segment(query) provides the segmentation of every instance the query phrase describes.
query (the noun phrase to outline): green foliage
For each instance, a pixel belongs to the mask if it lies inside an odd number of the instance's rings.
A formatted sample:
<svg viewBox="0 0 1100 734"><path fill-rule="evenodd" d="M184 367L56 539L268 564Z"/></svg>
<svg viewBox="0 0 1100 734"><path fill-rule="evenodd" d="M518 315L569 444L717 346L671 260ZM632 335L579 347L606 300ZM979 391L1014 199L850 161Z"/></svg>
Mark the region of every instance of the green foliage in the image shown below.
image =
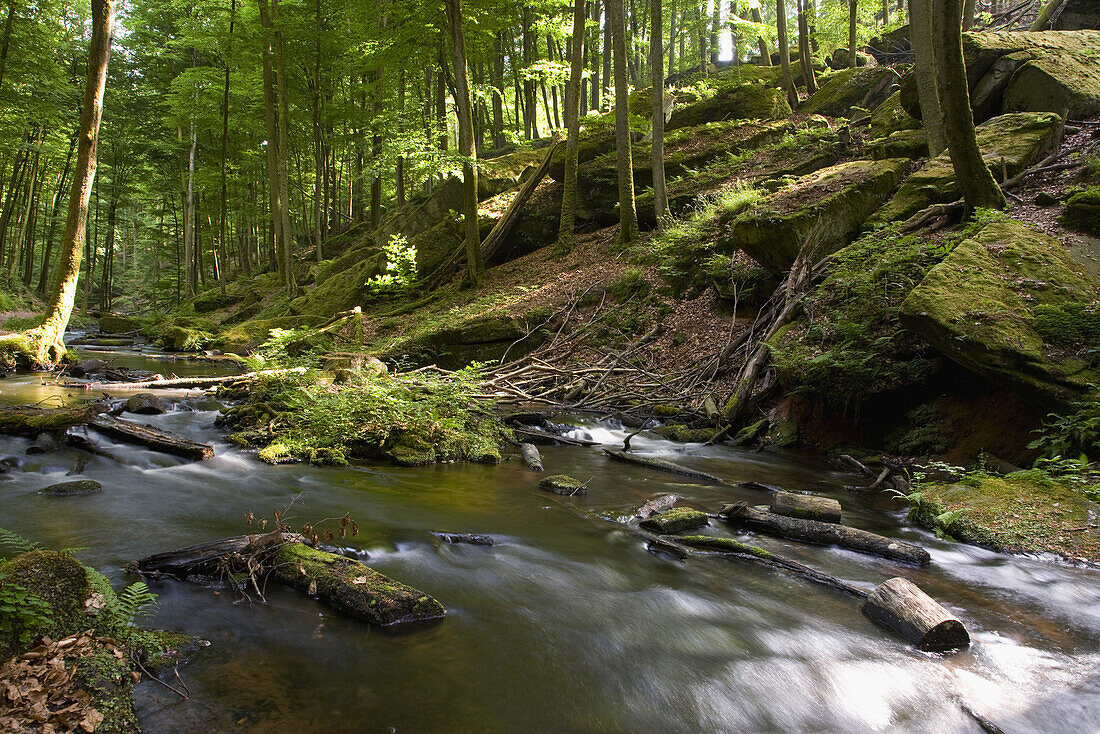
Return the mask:
<svg viewBox="0 0 1100 734"><path fill-rule="evenodd" d="M0 574L0 640L12 640L17 642L20 647L25 646L51 624L52 610L50 604L21 585L5 581L7 574Z"/></svg>
<svg viewBox="0 0 1100 734"><path fill-rule="evenodd" d="M128 626L133 627L137 617L148 614L157 607L157 597L144 582L138 581L127 586L118 596L118 605L117 612L119 620Z"/></svg>
<svg viewBox="0 0 1100 734"><path fill-rule="evenodd" d="M1035 308L1036 330L1047 343L1058 346L1070 347L1082 345L1093 345L1100 344L1100 309L1095 305L1084 305L1077 302L1060 305L1041 304Z"/></svg>
<svg viewBox="0 0 1100 734"><path fill-rule="evenodd" d="M624 302L634 297L644 295L649 291L650 287L641 269L632 267L625 270L609 287L611 294L620 302Z"/></svg>
<svg viewBox="0 0 1100 734"><path fill-rule="evenodd" d="M1073 403L1070 411L1063 414L1053 413L1048 415L1042 427L1037 431L1039 438L1029 444L1029 448L1041 450L1046 458L1069 456L1100 456L1100 394L1093 394L1089 398Z"/></svg>
<svg viewBox="0 0 1100 734"><path fill-rule="evenodd" d="M243 359L244 364L252 370L264 370L285 369L299 366L316 367L313 357L317 357L317 351L312 349L305 353L294 347L300 345L314 330L304 327L292 329L283 329L277 328L270 331L268 340L256 349L250 356Z"/></svg>
<svg viewBox="0 0 1100 734"><path fill-rule="evenodd" d="M417 254L416 247L408 242L407 238L402 234L393 234L383 249L385 260L384 273L373 276L366 282L373 296L404 293L410 289L416 279L417 271Z"/></svg>
<svg viewBox="0 0 1100 734"><path fill-rule="evenodd" d="M41 546L5 528L0 527L0 549L4 549L16 555L33 551L39 549Z"/></svg>

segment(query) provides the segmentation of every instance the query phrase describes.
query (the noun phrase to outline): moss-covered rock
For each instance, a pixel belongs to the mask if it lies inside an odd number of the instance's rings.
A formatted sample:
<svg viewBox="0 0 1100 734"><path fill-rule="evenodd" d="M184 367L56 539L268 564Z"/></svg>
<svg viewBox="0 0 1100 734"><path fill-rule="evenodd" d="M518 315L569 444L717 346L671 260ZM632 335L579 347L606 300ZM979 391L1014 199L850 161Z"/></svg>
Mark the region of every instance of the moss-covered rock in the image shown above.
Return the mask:
<svg viewBox="0 0 1100 734"><path fill-rule="evenodd" d="M300 327L313 326L320 324L326 320L326 316L304 314L297 316L288 316L266 319L261 319L246 321L231 328L222 333L214 342L222 349L228 352L243 354L250 351L269 339L272 329L292 329Z"/></svg>
<svg viewBox="0 0 1100 734"><path fill-rule="evenodd" d="M1067 402L1084 393L1090 384L1100 384L1100 367L1082 344L1074 344L1072 334L1063 339L1043 324L1058 324L1051 312L1064 314L1094 306L1100 285L1072 259L1061 242L1014 220L990 223L973 236L959 244L939 265L935 266L901 304L901 322L958 364L996 383L1011 384L1038 398Z"/></svg>
<svg viewBox="0 0 1100 734"><path fill-rule="evenodd" d="M791 108L783 91L771 85L748 83L715 90L712 95L702 96L696 101L674 110L667 126L667 130L696 126L709 122L740 119L771 120L788 118L791 114Z"/></svg>
<svg viewBox="0 0 1100 734"><path fill-rule="evenodd" d="M710 523L706 513L691 508L677 507L640 522L640 527L662 534L671 534L703 527Z"/></svg>
<svg viewBox="0 0 1100 734"><path fill-rule="evenodd" d="M1100 510L1100 506L1088 499L1072 486L1053 480L1039 471L1030 470L999 477L988 475L968 476L955 483L928 484L921 487L919 499L913 505L910 514L917 523L948 534L955 539L1009 552L1049 552L1074 560L1083 560L1094 564L1100 562L1100 534L1081 531Z"/></svg>
<svg viewBox="0 0 1100 734"><path fill-rule="evenodd" d="M135 318L113 314L105 314L100 317L99 322L100 331L106 334L119 334L137 331L141 327L141 323Z"/></svg>
<svg viewBox="0 0 1100 734"><path fill-rule="evenodd" d="M302 543L286 543L279 548L276 557L275 575L282 582L318 598L328 605L346 614L383 627L437 620L445 616L445 608L434 598L418 590L391 579L356 560L316 549Z"/></svg>
<svg viewBox="0 0 1100 734"><path fill-rule="evenodd" d="M143 329L143 333L164 349L170 351L196 351L204 348L212 342L220 329L218 325L210 319L198 317L180 317L156 323Z"/></svg>
<svg viewBox="0 0 1100 734"><path fill-rule="evenodd" d="M704 443L712 438L717 431L712 428L694 428L681 424L669 424L653 428L652 432L668 440L687 443Z"/></svg>
<svg viewBox="0 0 1100 734"><path fill-rule="evenodd" d="M570 496L587 494L587 489L583 483L570 476L558 474L545 477L538 484L539 489L557 494Z"/></svg>
<svg viewBox="0 0 1100 734"><path fill-rule="evenodd" d="M224 293L217 289L211 289L197 296L191 302L195 312L199 314L209 313L236 305L244 301L246 297L244 293L228 291Z"/></svg>
<svg viewBox="0 0 1100 734"><path fill-rule="evenodd" d="M901 104L901 92L897 90L871 111L870 130L872 137L879 138L888 136L898 131L918 129L922 126L920 121L909 114Z"/></svg>
<svg viewBox="0 0 1100 734"><path fill-rule="evenodd" d="M38 491L38 494L61 497L80 496L84 496L98 493L102 491L102 486L99 482L92 480L77 480L52 484Z"/></svg>
<svg viewBox="0 0 1100 734"><path fill-rule="evenodd" d="M792 186L782 189L726 223L718 242L720 251L730 252L741 248L770 271L778 273L789 269L812 231L816 229L820 257L835 251L844 245L896 186L907 164L906 159L889 159L878 161L862 160L836 165L801 178Z"/></svg>
<svg viewBox="0 0 1100 734"><path fill-rule="evenodd" d="M327 317L335 313L361 306L369 290L368 281L371 277L382 272L383 263L381 253L375 253L353 264L344 271L330 275L324 282L316 285L305 294L290 302L290 309L297 315L307 315Z"/></svg>
<svg viewBox="0 0 1100 734"><path fill-rule="evenodd" d="M999 116L977 126L977 140L985 161L996 179L1003 180L1006 173L1010 177L1024 170L1057 143L1061 129L1060 116L1047 113L1017 113ZM954 201L960 196L949 154L945 152L928 162L905 181L895 196L867 222L871 226L894 221L903 221L927 206Z"/></svg>
<svg viewBox="0 0 1100 734"><path fill-rule="evenodd" d="M875 66L841 70L824 78L818 90L801 106L801 111L812 114L820 114L832 116L847 116L855 105L872 110L893 93L893 87L900 80L900 76L892 68L884 66Z"/></svg>
<svg viewBox="0 0 1100 734"><path fill-rule="evenodd" d="M867 148L872 158L876 159L895 158L907 158L915 160L927 157L929 152L928 148L927 135L923 129L907 129L895 132L886 137L875 140L869 143Z"/></svg>
<svg viewBox="0 0 1100 734"><path fill-rule="evenodd" d="M80 632L92 626L84 613L84 603L90 593L88 576L83 566L70 554L49 550L38 550L22 554L0 564L0 588L19 586L47 603L50 607L49 618L41 627L26 630L34 640L46 634L56 639ZM23 629L17 625L5 625L0 633L0 659L5 660L26 650L26 643L20 641L19 632Z"/></svg>
<svg viewBox="0 0 1100 734"><path fill-rule="evenodd" d="M1067 226L1100 237L1100 187L1091 187L1085 190L1076 192L1066 201L1065 210L1061 218L1062 223Z"/></svg>

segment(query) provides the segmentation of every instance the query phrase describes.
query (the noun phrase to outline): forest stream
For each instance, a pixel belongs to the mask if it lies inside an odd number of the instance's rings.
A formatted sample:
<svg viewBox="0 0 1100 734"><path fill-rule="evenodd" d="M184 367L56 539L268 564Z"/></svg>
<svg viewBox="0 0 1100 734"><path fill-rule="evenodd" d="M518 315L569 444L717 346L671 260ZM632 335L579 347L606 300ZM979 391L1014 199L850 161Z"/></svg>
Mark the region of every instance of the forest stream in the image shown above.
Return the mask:
<svg viewBox="0 0 1100 734"><path fill-rule="evenodd" d="M149 554L248 531L244 516L286 507L297 524L351 513L361 532L343 542L369 554L369 565L438 598L449 610L444 621L413 633L391 634L333 612L300 593L271 584L264 604L240 600L231 592L176 581L154 584L160 605L143 624L185 632L211 642L180 670L189 701L147 679L136 689L139 720L149 732L575 731L579 732L844 731L976 732L981 730L966 707L1008 732L1066 732L1100 719L1100 595L1095 571L948 542L908 523L903 509L884 494L845 489L861 480L810 453L682 444L636 436L631 448L645 454L665 456L736 483L749 480L832 496L842 503L847 523L928 547L933 563L920 570L849 552L754 536L751 541L867 589L894 575L908 576L965 622L974 644L955 654L923 654L866 619L853 599L772 570L718 557L680 560L648 552L643 541L609 519L664 493L674 492L686 504L712 511L728 501L767 502L762 491L702 484L609 460L597 447L542 447L546 470L587 480L588 496L562 497L537 490L538 477L515 458L498 466L447 464L418 468L271 466L228 444L213 425L219 404L193 392L175 395L169 413L147 418L154 425L215 445L215 459L194 463L96 438L124 464L95 456L82 474L103 484L102 494L63 498L38 495L35 490L63 479L78 457L73 449L27 456L28 439L0 436L0 455L18 463L2 480L3 526L56 548L76 547L80 558L104 572L116 586L134 580L123 571L127 562ZM69 392L32 374L8 377L0 385L3 404L33 403ZM167 366L154 355L119 351L115 365L185 374L225 374L226 365L179 361ZM477 532L494 537L493 547L441 544L431 531ZM574 416L594 440L619 448L628 431ZM728 535L724 522L713 520L706 533Z"/></svg>

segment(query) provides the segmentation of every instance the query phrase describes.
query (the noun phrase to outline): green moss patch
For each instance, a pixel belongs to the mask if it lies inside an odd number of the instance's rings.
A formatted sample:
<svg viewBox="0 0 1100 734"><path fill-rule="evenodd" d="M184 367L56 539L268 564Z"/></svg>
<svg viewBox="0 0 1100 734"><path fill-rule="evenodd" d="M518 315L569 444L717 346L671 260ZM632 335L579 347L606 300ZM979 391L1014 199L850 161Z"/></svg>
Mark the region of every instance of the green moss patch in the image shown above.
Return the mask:
<svg viewBox="0 0 1100 734"><path fill-rule="evenodd" d="M845 69L837 72L824 79L819 89L803 104L801 111L813 114L820 114L832 116L847 116L853 107L858 106L870 109L888 97L892 86L900 80L899 74L888 66L874 66Z"/></svg>
<svg viewBox="0 0 1100 734"><path fill-rule="evenodd" d="M703 527L709 524L709 519L704 512L689 508L677 507L645 520L640 523L641 527L662 534L670 534Z"/></svg>

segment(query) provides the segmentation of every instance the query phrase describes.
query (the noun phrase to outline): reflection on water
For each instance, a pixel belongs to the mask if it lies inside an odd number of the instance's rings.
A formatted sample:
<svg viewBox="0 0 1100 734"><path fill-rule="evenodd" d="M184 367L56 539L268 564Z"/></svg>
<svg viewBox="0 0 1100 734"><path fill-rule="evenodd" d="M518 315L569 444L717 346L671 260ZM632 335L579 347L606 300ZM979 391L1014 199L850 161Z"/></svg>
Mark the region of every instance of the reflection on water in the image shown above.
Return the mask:
<svg viewBox="0 0 1100 734"><path fill-rule="evenodd" d="M757 543L867 588L898 573L914 580L965 620L976 641L970 651L950 657L920 653L866 621L853 600L766 569L710 557L680 563L648 554L636 538L592 514L623 511L659 493L675 492L697 507L712 508L731 500L767 501L761 492L692 483L608 460L596 449L543 447L546 469L590 481L588 497L567 499L536 490L537 478L514 460L497 467L453 465L419 468L267 466L220 440L210 404L188 403L148 422L216 444L216 458L195 465L97 438L126 463L92 457L84 474L103 483L103 494L73 498L38 497L34 491L62 478L77 458L73 451L23 457L28 440L0 437L0 456L21 456L24 464L0 484L0 525L56 547L87 547L79 555L124 584L124 562L146 554L245 531L244 513L266 515L300 495L291 512L299 523L351 512L363 529L349 544L368 551L376 568L436 596L448 607L448 618L435 627L409 635L391 635L334 614L296 592L270 588L267 605L241 603L227 594L185 584L163 584L154 623L212 641L182 673L194 696L187 702L148 682L139 687L140 716L147 732L388 732L735 732L978 731L960 701L1010 732L1089 730L1100 717L1100 586L1095 572L945 543L904 524L901 507L843 489L857 480L808 455L677 445L638 435L631 445L650 453L682 452L676 459L736 481L749 479L836 496L852 524L927 544L934 558L928 570L907 569L852 553L756 537ZM0 382L0 400L28 403L60 390L20 376ZM488 533L498 541L492 548L438 543L430 530ZM620 443L626 431L589 425L595 439ZM134 355L127 366L168 371Z"/></svg>

